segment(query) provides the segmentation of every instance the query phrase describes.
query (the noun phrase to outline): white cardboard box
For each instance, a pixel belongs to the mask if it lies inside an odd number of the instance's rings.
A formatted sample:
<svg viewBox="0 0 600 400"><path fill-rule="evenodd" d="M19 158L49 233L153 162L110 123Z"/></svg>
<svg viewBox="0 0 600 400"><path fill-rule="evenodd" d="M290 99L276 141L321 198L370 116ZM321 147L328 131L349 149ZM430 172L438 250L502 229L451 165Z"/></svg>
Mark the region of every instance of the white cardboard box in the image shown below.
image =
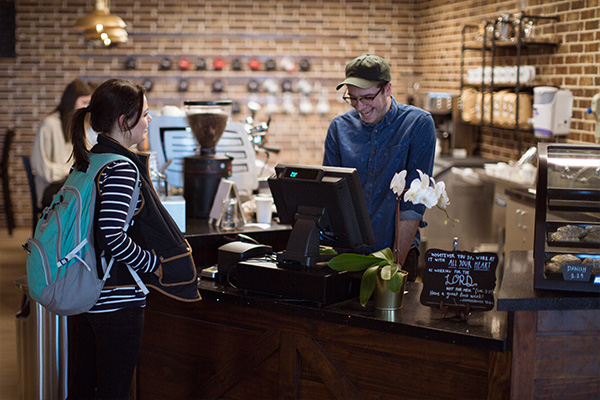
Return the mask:
<svg viewBox="0 0 600 400"><path fill-rule="evenodd" d="M185 200L183 196L169 196L165 197L161 197L161 201L163 205L177 224L181 232L185 233L186 229L186 204Z"/></svg>

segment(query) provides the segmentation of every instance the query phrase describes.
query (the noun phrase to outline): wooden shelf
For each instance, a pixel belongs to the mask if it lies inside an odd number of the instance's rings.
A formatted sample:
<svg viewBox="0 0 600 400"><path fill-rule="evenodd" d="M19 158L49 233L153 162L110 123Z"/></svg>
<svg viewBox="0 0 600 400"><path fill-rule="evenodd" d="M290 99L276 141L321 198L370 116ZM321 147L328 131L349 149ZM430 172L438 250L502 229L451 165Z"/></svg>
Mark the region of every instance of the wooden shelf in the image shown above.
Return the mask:
<svg viewBox="0 0 600 400"><path fill-rule="evenodd" d="M523 49L527 48L544 47L557 47L562 43L558 40L523 40L521 43L521 48ZM518 46L518 42L512 41L506 42L494 40L494 46L498 49L507 49L516 50ZM493 47L492 44L486 44L485 47L481 44L477 45L467 45L463 46L463 50L478 51L491 51Z"/></svg>
<svg viewBox="0 0 600 400"><path fill-rule="evenodd" d="M515 89L517 85L515 84L502 84L494 83L494 89ZM532 91L534 87L540 85L534 84L519 84L519 88L522 90ZM466 82L462 84L465 87L470 87L479 89L483 86L481 83L466 83ZM485 82L483 85L486 89L491 89L491 84Z"/></svg>
<svg viewBox="0 0 600 400"><path fill-rule="evenodd" d="M533 133L533 127L527 128L519 127L515 128L515 126L505 126L486 123L474 122L468 122L461 119L461 123L471 126L502 130L507 131L515 131L525 133Z"/></svg>

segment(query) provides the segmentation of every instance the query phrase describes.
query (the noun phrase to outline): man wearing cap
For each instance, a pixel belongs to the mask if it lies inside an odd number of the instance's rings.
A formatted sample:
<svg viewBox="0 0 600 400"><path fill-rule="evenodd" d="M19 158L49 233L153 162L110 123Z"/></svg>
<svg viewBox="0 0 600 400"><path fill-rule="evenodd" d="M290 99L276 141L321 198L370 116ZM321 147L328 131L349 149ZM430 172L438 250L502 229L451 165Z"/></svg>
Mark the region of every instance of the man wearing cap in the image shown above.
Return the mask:
<svg viewBox="0 0 600 400"><path fill-rule="evenodd" d="M407 170L406 185L419 177L417 169L431 176L433 167L436 137L434 122L429 113L416 107L397 103L391 94L391 75L388 63L382 57L366 54L349 62L346 67L346 79L337 86L337 90L345 86L343 98L353 109L334 118L329 126L325 142L324 165L355 168L358 172L375 237L375 244L363 252L370 253L388 247L397 252L404 269L409 272L409 279L414 281L418 273L418 251L420 239L418 228L427 226L423 219L425 206L404 202L400 203L399 237L394 246L395 228L396 196L389 187L395 173Z"/></svg>

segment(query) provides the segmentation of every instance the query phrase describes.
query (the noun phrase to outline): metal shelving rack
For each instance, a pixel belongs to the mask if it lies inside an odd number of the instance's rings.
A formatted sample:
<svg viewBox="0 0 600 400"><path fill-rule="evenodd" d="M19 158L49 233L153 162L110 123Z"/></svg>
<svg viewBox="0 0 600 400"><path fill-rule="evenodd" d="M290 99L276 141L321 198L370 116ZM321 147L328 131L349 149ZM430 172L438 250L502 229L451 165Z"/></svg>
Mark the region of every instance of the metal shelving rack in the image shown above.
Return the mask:
<svg viewBox="0 0 600 400"><path fill-rule="evenodd" d="M523 51L530 48L542 48L546 47L555 50L561 43L557 41L552 41L529 39L523 39L523 21L527 20L538 21L559 21L559 16L541 16L529 15L521 12L519 22L515 27L516 31L514 40L509 42L499 41L496 37L499 21L487 21L483 25L482 44L472 45L467 44L467 34L473 30L480 30L482 25L463 25L461 35L460 89L461 95L466 87L480 87L481 117L479 127L486 126L498 129L508 129L516 132L531 132L531 129L524 129L519 126L519 94L526 88L521 84L520 73ZM515 125L511 128L495 125L493 119L493 102L494 90L500 87L513 89L516 95L515 112ZM498 49L514 50L516 59L516 84L497 86L494 81L494 70ZM480 85L465 84L465 55L467 51L481 52L482 77ZM486 93L490 93L490 124L484 123L484 98ZM485 71L488 56L490 60L490 82L486 84ZM521 135L519 135L519 153L522 149Z"/></svg>

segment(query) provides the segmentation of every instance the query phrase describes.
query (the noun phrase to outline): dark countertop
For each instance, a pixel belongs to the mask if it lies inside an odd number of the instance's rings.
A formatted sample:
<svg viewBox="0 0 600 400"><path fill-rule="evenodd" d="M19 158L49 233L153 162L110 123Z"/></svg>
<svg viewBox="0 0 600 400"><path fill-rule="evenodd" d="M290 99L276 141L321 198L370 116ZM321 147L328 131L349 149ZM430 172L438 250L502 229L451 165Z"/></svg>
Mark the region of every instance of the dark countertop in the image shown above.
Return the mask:
<svg viewBox="0 0 600 400"><path fill-rule="evenodd" d="M259 233L269 231L271 232L276 231L287 232L291 231L291 226L278 223L274 220L268 229L264 229L261 224L256 224L250 223L234 231L221 231L219 228L209 224L207 219L193 218L188 218L186 221L186 228L185 236L188 241L201 237L224 235L232 235L234 236L239 233L246 234Z"/></svg>
<svg viewBox="0 0 600 400"><path fill-rule="evenodd" d="M296 300L285 300L272 296L257 294L223 286L212 280L204 279L200 281L199 288L203 298L215 301L224 301L229 303L267 311L275 312L328 322L426 339L496 351L505 351L507 347L507 313L495 310L484 312L474 312L465 323L454 317L443 318L439 310L421 305L419 299L423 284L408 281L402 309L390 312L376 311L371 300L364 309L356 298L320 307L313 303Z"/></svg>
<svg viewBox="0 0 600 400"><path fill-rule="evenodd" d="M248 240L239 238L240 235L244 235L253 239L259 243L271 245L274 251L279 251L286 248L288 239L291 232L291 226L279 224L275 219L267 229L255 224L250 224L233 231L222 231L218 228L209 224L207 219L202 219L188 218L186 222L186 228L185 237L193 250L192 254L197 268L202 269L215 265L218 260L218 248L227 243L237 240Z"/></svg>
<svg viewBox="0 0 600 400"><path fill-rule="evenodd" d="M506 271L504 275L497 301L497 309L503 311L527 311L550 310L600 310L600 294L594 293L550 290L540 290L534 289L533 258L533 251L512 251L509 256Z"/></svg>

